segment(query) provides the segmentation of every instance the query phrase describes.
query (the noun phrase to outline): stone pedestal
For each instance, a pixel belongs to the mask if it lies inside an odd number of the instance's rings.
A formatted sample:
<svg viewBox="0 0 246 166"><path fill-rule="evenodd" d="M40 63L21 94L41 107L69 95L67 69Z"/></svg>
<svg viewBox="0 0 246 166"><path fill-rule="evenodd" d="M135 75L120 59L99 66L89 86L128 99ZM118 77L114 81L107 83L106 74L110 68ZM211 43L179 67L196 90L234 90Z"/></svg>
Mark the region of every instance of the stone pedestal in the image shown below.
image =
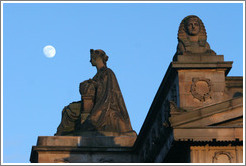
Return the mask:
<svg viewBox="0 0 246 166"><path fill-rule="evenodd" d="M136 162L136 158L132 151L132 147L136 139L136 136L106 136L108 137L102 136L88 137L82 136L38 136L37 146L33 146L32 149L30 160L33 163L101 163L105 162L122 163L127 163Z"/></svg>
<svg viewBox="0 0 246 166"><path fill-rule="evenodd" d="M210 105L224 100L229 99L228 93L226 91L226 87L225 78L232 66L232 62L225 62L223 55L215 55L217 56L203 54L199 55L195 55L191 54L192 55L181 55L177 57L177 61L172 63L172 67L176 70L178 74L179 94L179 107L189 110L207 105Z"/></svg>
<svg viewBox="0 0 246 166"><path fill-rule="evenodd" d="M82 104L83 102L82 109L83 107L82 111L83 110L81 113L81 124L84 122L89 115L92 109L94 104L93 101L93 97L91 96L82 96Z"/></svg>

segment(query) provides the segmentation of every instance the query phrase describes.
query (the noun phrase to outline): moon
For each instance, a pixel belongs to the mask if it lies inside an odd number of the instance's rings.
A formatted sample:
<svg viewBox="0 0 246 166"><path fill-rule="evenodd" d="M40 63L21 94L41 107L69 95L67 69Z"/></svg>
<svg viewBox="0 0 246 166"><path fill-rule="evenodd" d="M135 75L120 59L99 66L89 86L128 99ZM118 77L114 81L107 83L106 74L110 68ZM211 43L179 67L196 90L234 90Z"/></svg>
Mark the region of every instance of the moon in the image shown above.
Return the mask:
<svg viewBox="0 0 246 166"><path fill-rule="evenodd" d="M48 45L44 47L43 50L44 55L48 58L53 58L55 56L56 52L55 48L53 46L49 45Z"/></svg>

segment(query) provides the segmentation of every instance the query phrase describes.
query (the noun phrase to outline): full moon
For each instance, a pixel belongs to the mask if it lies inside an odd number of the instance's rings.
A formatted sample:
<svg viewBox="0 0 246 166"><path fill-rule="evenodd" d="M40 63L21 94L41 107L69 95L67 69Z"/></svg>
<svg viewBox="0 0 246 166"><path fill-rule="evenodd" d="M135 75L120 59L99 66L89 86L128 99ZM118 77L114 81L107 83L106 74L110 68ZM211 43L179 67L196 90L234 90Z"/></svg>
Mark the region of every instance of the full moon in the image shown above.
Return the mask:
<svg viewBox="0 0 246 166"><path fill-rule="evenodd" d="M43 50L44 55L48 58L53 58L55 56L56 52L55 48L53 46L49 45L48 45L44 47Z"/></svg>

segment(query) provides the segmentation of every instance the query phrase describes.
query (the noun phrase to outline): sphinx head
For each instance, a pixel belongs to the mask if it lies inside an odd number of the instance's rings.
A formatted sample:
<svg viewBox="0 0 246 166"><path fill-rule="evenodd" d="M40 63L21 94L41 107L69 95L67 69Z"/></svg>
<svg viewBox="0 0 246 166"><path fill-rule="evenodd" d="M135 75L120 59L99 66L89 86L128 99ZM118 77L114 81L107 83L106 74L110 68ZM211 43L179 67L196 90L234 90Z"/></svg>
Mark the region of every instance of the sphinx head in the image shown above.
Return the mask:
<svg viewBox="0 0 246 166"><path fill-rule="evenodd" d="M198 17L194 15L190 15L190 16L185 17L181 22L179 27L178 38L182 40L188 36L200 36L198 37L202 40L207 40L207 36L205 27L201 19Z"/></svg>
<svg viewBox="0 0 246 166"><path fill-rule="evenodd" d="M194 36L198 35L200 31L200 27L199 18L195 16L193 16L189 17L186 21L185 19L185 27L186 33L192 36Z"/></svg>
<svg viewBox="0 0 246 166"><path fill-rule="evenodd" d="M178 36L178 42L177 50L175 54L176 55L193 54L202 54L207 53L211 55L216 55L216 53L212 50L211 50L209 45L207 41L207 35L205 27L201 19L198 17L194 15L189 15L182 20L179 27ZM177 60L177 58L178 57L174 56L173 61ZM196 44L193 43L198 43Z"/></svg>

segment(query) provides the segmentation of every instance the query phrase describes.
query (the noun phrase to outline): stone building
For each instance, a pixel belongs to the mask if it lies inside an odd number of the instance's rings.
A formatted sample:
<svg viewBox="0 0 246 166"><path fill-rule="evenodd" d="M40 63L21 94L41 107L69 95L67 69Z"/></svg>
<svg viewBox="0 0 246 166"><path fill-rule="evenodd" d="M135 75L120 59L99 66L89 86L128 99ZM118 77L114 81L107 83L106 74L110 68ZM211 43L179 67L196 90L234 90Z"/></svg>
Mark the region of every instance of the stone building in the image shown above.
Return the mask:
<svg viewBox="0 0 246 166"><path fill-rule="evenodd" d="M224 61L224 55L218 55L212 50L207 42L206 30L201 20L196 16L187 16L182 21L179 28L177 52L169 66L157 92L146 118L136 140L132 137L115 136L95 138L68 136L70 137L39 137L37 145L32 147L31 162L120 162L134 162L140 163L144 162L157 163L243 163L243 77L229 77L227 76L232 66L233 61Z"/></svg>

